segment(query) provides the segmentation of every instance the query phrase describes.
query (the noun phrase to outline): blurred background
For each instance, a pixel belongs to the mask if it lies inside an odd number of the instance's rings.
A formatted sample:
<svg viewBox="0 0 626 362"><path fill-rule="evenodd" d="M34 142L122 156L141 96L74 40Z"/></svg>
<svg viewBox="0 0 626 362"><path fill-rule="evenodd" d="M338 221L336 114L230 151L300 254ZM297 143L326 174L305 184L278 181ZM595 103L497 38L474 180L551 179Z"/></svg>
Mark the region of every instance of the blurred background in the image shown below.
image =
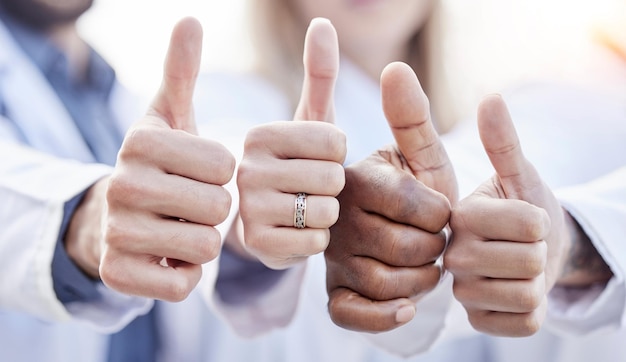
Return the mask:
<svg viewBox="0 0 626 362"><path fill-rule="evenodd" d="M591 45L603 30L619 22L626 23L626 0L526 0L522 1L480 0L442 0L446 13L445 34L446 70L454 88L462 95L460 109L468 111L474 109L479 98L484 94L497 92L521 81L550 78L572 79L581 75L581 67L592 54ZM135 91L149 95L155 92L160 82L161 68L171 29L178 19L190 15L199 19L204 28L203 70L244 70L251 62L244 15L245 0L223 1L197 0L96 0L94 7L81 19L80 28L85 37L114 65L122 82Z"/></svg>

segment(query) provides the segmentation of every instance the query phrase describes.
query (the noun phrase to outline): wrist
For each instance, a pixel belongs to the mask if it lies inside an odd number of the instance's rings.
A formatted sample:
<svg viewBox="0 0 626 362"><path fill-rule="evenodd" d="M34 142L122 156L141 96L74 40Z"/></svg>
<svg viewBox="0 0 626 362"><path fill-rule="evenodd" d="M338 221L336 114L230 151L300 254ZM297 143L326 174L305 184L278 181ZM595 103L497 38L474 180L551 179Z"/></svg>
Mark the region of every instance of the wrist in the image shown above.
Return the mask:
<svg viewBox="0 0 626 362"><path fill-rule="evenodd" d="M606 283L613 275L611 270L597 250L590 239L575 219L564 209L564 215L571 242L571 247L560 276L557 281L557 285L568 287L583 288L599 283Z"/></svg>
<svg viewBox="0 0 626 362"><path fill-rule="evenodd" d="M84 273L93 278L99 278L99 267L101 251L102 223L102 219L105 202L105 196L107 184L107 178L100 180L90 187L81 201L71 218L64 240L64 245L67 253L70 258Z"/></svg>

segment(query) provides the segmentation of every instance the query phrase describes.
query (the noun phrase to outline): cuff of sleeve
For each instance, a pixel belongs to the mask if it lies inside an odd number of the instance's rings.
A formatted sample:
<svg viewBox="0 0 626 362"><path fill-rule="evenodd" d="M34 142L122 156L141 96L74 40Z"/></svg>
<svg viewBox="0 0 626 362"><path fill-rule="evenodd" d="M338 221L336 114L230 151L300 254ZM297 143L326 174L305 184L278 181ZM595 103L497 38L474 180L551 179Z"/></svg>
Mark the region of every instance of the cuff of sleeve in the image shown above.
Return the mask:
<svg viewBox="0 0 626 362"><path fill-rule="evenodd" d="M549 295L548 313L546 321L546 326L558 334L567 335L583 335L606 329L613 330L626 324L626 288L623 269L620 265L624 265L624 249L620 243L621 237L626 231L622 213L594 197L593 186L588 192L581 192L575 188L569 189L558 193L562 204L580 225L602 257L611 269L614 275L612 279L605 285L598 285L582 290L577 290L558 287L553 289Z"/></svg>
<svg viewBox="0 0 626 362"><path fill-rule="evenodd" d="M65 234L72 216L85 194L84 191L65 203L63 217L59 234L56 244L53 256L51 269L54 290L59 301L65 305L74 302L87 302L96 300L100 298L97 288L98 281L91 279L81 271L69 257L65 249L63 241Z"/></svg>
<svg viewBox="0 0 626 362"><path fill-rule="evenodd" d="M112 290L100 283L96 287L99 298L88 303L80 302L72 302L65 305L69 313L76 319L89 326L95 330L102 333L114 333L119 331L131 322L138 316L148 313L154 304L154 300L146 298L126 295Z"/></svg>
<svg viewBox="0 0 626 362"><path fill-rule="evenodd" d="M214 293L210 302L216 310L234 330L240 336L248 338L257 336L277 328L285 327L294 317L299 301L307 263L302 263L281 272L281 277L272 284L272 288L261 294L257 294L254 298L246 298L246 304L233 303L233 304L224 303L219 293Z"/></svg>
<svg viewBox="0 0 626 362"><path fill-rule="evenodd" d="M223 303L235 306L239 306L253 304L255 300L259 298L267 291L272 289L279 281L285 273L285 270L274 270L267 267L260 262L245 259L238 256L228 248L223 248L219 262L219 274L215 286L217 295Z"/></svg>

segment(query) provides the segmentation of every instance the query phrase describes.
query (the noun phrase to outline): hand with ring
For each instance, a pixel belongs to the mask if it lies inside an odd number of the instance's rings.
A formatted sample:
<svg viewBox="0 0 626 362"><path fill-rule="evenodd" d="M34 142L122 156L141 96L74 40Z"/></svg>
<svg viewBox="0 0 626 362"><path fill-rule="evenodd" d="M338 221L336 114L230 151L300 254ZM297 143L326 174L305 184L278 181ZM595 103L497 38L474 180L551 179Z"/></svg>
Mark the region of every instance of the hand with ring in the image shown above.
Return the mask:
<svg viewBox="0 0 626 362"><path fill-rule="evenodd" d="M250 130L246 138L243 158L238 170L237 180L240 196L240 214L243 224L245 250L272 269L284 269L326 249L329 241L329 227L335 223L339 214L339 204L335 196L343 189L345 179L343 165L346 153L346 135L332 123L334 116L333 98L334 86L338 71L339 55L337 36L334 27L326 20L314 18L309 27L305 41L304 59L305 76L301 98L293 121L278 121L258 126Z"/></svg>

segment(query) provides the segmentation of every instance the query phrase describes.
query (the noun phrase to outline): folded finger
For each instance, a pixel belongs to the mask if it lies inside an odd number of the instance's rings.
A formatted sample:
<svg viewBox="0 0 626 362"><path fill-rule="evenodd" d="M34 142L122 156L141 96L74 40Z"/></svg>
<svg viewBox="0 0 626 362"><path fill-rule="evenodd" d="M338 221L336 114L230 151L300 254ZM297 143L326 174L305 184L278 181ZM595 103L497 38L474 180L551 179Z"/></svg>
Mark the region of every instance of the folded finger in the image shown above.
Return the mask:
<svg viewBox="0 0 626 362"><path fill-rule="evenodd" d="M165 219L153 216L140 218L119 218L107 224L105 232L105 240L109 246L118 250L123 250L127 253L141 255L149 255L174 259L194 264L203 264L216 258L220 250L221 244L221 237L219 232L213 227L188 222L184 222L173 219Z"/></svg>
<svg viewBox="0 0 626 362"><path fill-rule="evenodd" d="M184 300L198 283L201 277L202 269L200 265L180 263L175 267L165 267L160 264L160 258L141 255L120 255L113 252L106 253L100 268L100 276L106 285L122 293L175 302Z"/></svg>
<svg viewBox="0 0 626 362"><path fill-rule="evenodd" d="M444 232L432 233L401 223L392 223L385 217L358 209L347 210L342 209L342 219L331 228L331 247L351 255L371 257L391 266L417 267L434 262L442 253L446 244L446 236ZM344 223L350 223L351 218L358 221L358 227L345 227ZM370 240L370 242L359 242L362 240Z"/></svg>
<svg viewBox="0 0 626 362"><path fill-rule="evenodd" d="M384 301L374 301L366 298L346 288L337 288L329 292L329 300L328 307L331 318L336 325L351 330L367 332L381 332L391 330L410 321L415 316L415 308L414 303L409 300L404 298Z"/></svg>
<svg viewBox="0 0 626 362"><path fill-rule="evenodd" d="M441 270L439 266L434 264L425 265L420 267L392 267L368 257L350 257L342 259L333 259L327 258L327 268L335 271L329 277L329 284L346 287L372 300L386 300L400 298L410 298L431 290L437 286L441 276Z"/></svg>

